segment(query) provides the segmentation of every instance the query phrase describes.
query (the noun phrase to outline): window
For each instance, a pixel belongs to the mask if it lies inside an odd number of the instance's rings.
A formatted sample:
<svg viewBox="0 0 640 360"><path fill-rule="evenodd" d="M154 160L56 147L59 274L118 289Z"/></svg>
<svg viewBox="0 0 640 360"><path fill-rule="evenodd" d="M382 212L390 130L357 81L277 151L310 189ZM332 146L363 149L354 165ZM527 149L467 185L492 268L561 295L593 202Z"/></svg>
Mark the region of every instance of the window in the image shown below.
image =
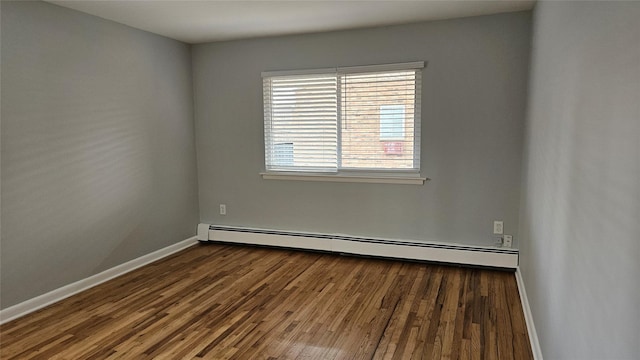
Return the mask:
<svg viewBox="0 0 640 360"><path fill-rule="evenodd" d="M301 172L334 174L384 172L394 174L420 172L420 120L421 74L422 62L412 63L341 68L293 72L275 72L263 73L264 117L265 135L265 165L267 172Z"/></svg>

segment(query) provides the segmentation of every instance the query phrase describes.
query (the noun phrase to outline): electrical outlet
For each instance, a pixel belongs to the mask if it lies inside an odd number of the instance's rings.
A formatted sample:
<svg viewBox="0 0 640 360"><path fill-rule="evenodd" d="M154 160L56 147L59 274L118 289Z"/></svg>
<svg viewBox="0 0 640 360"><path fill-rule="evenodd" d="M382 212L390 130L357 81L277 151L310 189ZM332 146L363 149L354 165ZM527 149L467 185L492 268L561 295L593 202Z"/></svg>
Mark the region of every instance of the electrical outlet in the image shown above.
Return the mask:
<svg viewBox="0 0 640 360"><path fill-rule="evenodd" d="M494 221L493 228L493 233L496 234L503 234L503 221L499 220L501 221Z"/></svg>
<svg viewBox="0 0 640 360"><path fill-rule="evenodd" d="M226 205L224 204L220 204L220 215L226 215Z"/></svg>
<svg viewBox="0 0 640 360"><path fill-rule="evenodd" d="M512 247L512 243L513 239L512 235L504 235L503 243L502 246L504 247L508 247L508 248Z"/></svg>

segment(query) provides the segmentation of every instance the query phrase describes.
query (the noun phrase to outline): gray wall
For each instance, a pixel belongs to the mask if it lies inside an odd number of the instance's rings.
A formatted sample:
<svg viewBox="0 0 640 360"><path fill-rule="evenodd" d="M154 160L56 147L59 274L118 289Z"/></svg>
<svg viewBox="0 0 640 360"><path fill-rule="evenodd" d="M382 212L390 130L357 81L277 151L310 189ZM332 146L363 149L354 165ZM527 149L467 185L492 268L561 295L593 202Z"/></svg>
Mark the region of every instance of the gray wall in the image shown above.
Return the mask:
<svg viewBox="0 0 640 360"><path fill-rule="evenodd" d="M1 35L2 155L1 303L4 308L91 275L193 236L198 219L197 181L195 163L190 47L181 43L60 7L40 2L2 2Z"/></svg>
<svg viewBox="0 0 640 360"><path fill-rule="evenodd" d="M504 219L506 231L517 236L521 178L521 161L530 43L530 12L515 13L361 30L214 43L193 46L193 56L198 164L201 220L207 223L373 236L492 245L492 220ZM336 183L264 180L258 175L264 168L262 87L261 72L265 71L418 61L429 62L423 73L422 124L422 175L433 179L423 186L403 185ZM227 216L218 215L220 202L227 204Z"/></svg>
<svg viewBox="0 0 640 360"><path fill-rule="evenodd" d="M545 359L637 359L640 350L640 183L640 2L539 2L535 11L531 89L526 140L525 173L526 186L523 191L521 269Z"/></svg>

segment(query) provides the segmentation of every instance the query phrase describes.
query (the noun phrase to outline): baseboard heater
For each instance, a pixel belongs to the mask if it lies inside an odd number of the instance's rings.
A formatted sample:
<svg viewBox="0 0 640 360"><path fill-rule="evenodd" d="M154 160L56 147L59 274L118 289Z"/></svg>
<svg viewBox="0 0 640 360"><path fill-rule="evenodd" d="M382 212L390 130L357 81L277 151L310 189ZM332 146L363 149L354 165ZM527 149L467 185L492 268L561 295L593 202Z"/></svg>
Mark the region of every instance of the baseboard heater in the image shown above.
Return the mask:
<svg viewBox="0 0 640 360"><path fill-rule="evenodd" d="M323 234L289 231L285 231L199 224L197 238L201 241L209 241L269 246L299 249L324 251L347 254L426 261L497 268L511 269L515 270L518 265L518 250L514 249L494 247L401 240L393 240L376 238Z"/></svg>

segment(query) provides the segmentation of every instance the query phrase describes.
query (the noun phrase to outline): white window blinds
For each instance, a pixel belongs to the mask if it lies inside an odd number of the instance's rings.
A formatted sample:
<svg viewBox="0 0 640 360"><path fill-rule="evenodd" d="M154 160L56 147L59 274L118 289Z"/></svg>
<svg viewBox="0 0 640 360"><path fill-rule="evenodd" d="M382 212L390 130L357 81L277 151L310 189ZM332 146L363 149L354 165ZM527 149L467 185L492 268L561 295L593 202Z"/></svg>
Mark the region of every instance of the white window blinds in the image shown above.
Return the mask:
<svg viewBox="0 0 640 360"><path fill-rule="evenodd" d="M413 63L367 66L312 71L263 73L264 116L265 134L265 165L267 171L292 171L317 172L363 171L418 172L420 163L420 122L421 70L423 63Z"/></svg>
<svg viewBox="0 0 640 360"><path fill-rule="evenodd" d="M267 170L300 171L334 171L337 167L337 80L335 74L321 74L317 75L300 75L265 77L263 83L265 127L265 161Z"/></svg>

